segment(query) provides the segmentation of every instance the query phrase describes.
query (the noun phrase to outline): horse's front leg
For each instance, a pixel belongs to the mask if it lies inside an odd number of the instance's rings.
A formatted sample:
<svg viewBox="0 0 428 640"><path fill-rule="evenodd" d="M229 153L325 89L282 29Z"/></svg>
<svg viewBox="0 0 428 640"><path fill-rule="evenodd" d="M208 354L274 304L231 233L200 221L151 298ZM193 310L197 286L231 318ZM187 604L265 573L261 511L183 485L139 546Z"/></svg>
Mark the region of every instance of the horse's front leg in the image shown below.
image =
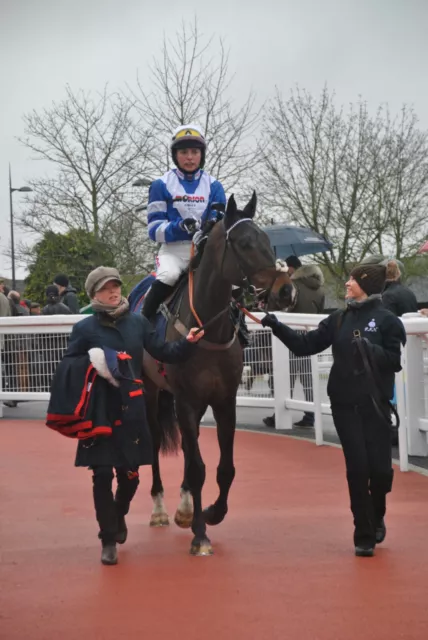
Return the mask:
<svg viewBox="0 0 428 640"><path fill-rule="evenodd" d="M192 524L194 511L193 506L193 499L188 480L186 476L186 454L185 443L183 440L182 445L184 457L184 474L183 481L180 488L180 502L177 508L174 518L175 523L181 528L190 528ZM200 408L197 420L198 428L198 436L199 434L199 424L208 406L205 406Z"/></svg>
<svg viewBox="0 0 428 640"><path fill-rule="evenodd" d="M202 507L202 490L205 480L206 470L199 448L198 439L200 412L192 407L189 403L176 396L176 410L182 436L183 448L185 455L185 477L191 492L193 500L193 518L191 527L194 535L191 545L190 551L191 555L200 556L212 555L213 551L210 541L206 534L206 524L203 516Z"/></svg>
<svg viewBox="0 0 428 640"><path fill-rule="evenodd" d="M236 427L236 397L232 397L224 400L221 404L213 406L213 412L217 427L217 433L220 450L220 460L217 469L217 481L219 488L219 495L215 503L204 510L204 517L207 524L212 525L216 525L222 522L228 511L228 497L231 486L235 476L234 455L234 439Z"/></svg>

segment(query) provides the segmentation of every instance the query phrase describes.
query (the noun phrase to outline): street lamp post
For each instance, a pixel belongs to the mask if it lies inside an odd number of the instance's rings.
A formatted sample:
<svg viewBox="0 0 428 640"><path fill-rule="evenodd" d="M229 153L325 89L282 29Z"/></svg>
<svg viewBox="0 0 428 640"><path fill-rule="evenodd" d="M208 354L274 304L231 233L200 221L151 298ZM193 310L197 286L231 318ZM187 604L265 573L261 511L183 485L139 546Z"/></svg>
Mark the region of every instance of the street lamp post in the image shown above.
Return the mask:
<svg viewBox="0 0 428 640"><path fill-rule="evenodd" d="M15 261L14 231L13 204L12 195L14 191L25 192L30 192L33 190L31 188L26 186L19 188L12 188L11 170L11 166L9 163L9 184L10 206L10 225L11 247L12 278L12 289L16 288Z"/></svg>
<svg viewBox="0 0 428 640"><path fill-rule="evenodd" d="M138 179L132 183L132 187L150 187L153 181L152 179L146 178L142 177L144 178ZM142 211L147 210L148 204L149 203L145 203L141 205L140 205L135 208L135 213L138 213Z"/></svg>
<svg viewBox="0 0 428 640"><path fill-rule="evenodd" d="M142 179L138 179L134 182L132 184L133 187L150 187L153 181L152 179L146 178L140 178Z"/></svg>

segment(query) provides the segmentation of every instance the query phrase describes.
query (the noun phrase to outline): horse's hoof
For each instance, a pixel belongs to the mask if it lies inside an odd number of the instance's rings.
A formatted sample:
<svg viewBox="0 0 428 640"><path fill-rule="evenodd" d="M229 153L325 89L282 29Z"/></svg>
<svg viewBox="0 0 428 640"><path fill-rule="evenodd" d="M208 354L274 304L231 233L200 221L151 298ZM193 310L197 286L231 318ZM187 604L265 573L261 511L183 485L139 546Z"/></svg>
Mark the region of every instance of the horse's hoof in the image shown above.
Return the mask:
<svg viewBox="0 0 428 640"><path fill-rule="evenodd" d="M175 514L174 520L176 525L181 528L186 529L190 528L193 520L193 513L189 512L182 512L178 510L177 510Z"/></svg>
<svg viewBox="0 0 428 640"><path fill-rule="evenodd" d="M210 505L210 506L203 510L203 515L205 523L211 526L219 525L224 519L227 511L218 511L214 505Z"/></svg>
<svg viewBox="0 0 428 640"><path fill-rule="evenodd" d="M150 526L153 527L164 527L169 526L170 522L169 521L169 517L167 513L153 513L151 516L150 522Z"/></svg>
<svg viewBox="0 0 428 640"><path fill-rule="evenodd" d="M213 555L213 549L211 543L208 541L204 541L201 543L192 543L190 550L190 555L195 556L209 556Z"/></svg>

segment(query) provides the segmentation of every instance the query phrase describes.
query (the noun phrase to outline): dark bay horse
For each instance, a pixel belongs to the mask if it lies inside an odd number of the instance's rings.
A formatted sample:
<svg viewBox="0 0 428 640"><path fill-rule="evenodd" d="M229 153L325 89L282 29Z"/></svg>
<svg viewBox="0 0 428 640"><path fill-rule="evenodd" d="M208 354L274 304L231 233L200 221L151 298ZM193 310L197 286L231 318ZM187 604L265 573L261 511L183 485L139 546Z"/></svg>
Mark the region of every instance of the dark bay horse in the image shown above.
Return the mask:
<svg viewBox="0 0 428 640"><path fill-rule="evenodd" d="M228 496L235 474L233 452L236 421L236 397L243 370L243 352L228 311L232 295L232 285L247 287L276 301L277 307L286 308L292 301L294 289L288 274L278 270L268 237L253 221L256 208L255 192L243 211L238 210L233 196L229 199L224 219L215 224L210 232L199 264L193 275L193 297L187 284L176 310L168 322L167 339L172 340L187 334L188 328L196 326L196 315L205 327L205 333L190 359L181 365L166 365L167 379L174 395L176 416L178 421L184 458L184 477L181 489L181 501L175 516L175 523L184 528L191 527L194 535L190 549L192 555L211 555L212 547L206 531L206 525L215 525L221 523L228 510ZM205 467L198 444L200 422L209 405L212 409L217 426L220 457L217 473L219 495L215 502L202 510L202 490L205 479ZM152 381L146 380L147 413L153 436L155 452L152 493L154 504L151 525L169 524L163 501L163 490L159 466L159 430L172 427L158 420L158 398L166 393L159 393Z"/></svg>

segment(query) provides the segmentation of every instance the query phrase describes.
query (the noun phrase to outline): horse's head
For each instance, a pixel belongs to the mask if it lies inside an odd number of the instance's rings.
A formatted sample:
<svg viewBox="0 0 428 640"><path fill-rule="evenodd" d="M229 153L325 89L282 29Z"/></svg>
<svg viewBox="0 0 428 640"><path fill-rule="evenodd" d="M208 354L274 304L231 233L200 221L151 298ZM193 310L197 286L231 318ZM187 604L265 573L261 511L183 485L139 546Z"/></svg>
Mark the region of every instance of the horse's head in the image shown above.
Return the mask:
<svg viewBox="0 0 428 640"><path fill-rule="evenodd" d="M267 235L253 220L256 210L257 197L254 191L251 199L242 211L238 209L233 194L229 199L222 225L218 224L211 234L210 243L217 244L216 256L221 260L220 269L223 278L227 280L230 284L239 286L252 293L258 301L268 301L277 308L284 309L291 305L294 297L295 291L289 274L277 268L274 254Z"/></svg>

